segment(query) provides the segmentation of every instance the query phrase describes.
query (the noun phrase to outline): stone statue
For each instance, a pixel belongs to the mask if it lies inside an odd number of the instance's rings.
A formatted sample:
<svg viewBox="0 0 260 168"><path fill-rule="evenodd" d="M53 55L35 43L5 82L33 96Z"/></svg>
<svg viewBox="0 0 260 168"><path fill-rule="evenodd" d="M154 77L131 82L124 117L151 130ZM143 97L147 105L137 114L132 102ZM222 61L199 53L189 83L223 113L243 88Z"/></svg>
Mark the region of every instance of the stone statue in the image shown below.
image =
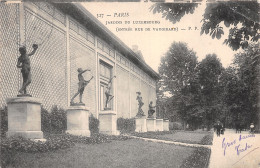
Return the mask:
<svg viewBox="0 0 260 168"><path fill-rule="evenodd" d="M111 78L110 79L106 88L106 89L105 93L106 97L105 109L108 109L108 104L114 97L111 93L112 84L112 80L117 77L115 76Z"/></svg>
<svg viewBox="0 0 260 168"><path fill-rule="evenodd" d="M31 83L31 72L30 59L29 57L35 54L36 51L38 47L37 43L32 45L33 51L31 53L27 54L26 47L24 46L19 48L20 56L18 59L17 64L17 68L21 68L21 71L23 79L23 84L19 92L21 95L22 96L29 96L31 95L27 94L27 89L26 91L27 86Z"/></svg>
<svg viewBox="0 0 260 168"><path fill-rule="evenodd" d="M145 116L143 111L142 108L142 107L144 104L142 101L142 99L141 92L135 92L137 93L137 98L136 99L138 102L138 107L139 105L138 110L138 112L136 116Z"/></svg>
<svg viewBox="0 0 260 168"><path fill-rule="evenodd" d="M148 118L153 118L153 115L155 112L154 108L157 106L153 106L153 102L151 101L150 101L148 113Z"/></svg>
<svg viewBox="0 0 260 168"><path fill-rule="evenodd" d="M78 68L78 81L79 79L78 88L78 92L72 97L71 101L71 105L75 105L75 103L73 101L75 97L79 94L81 95L79 97L80 101L80 105L84 105L84 103L82 101L82 96L85 88L88 84L93 78L93 75L90 80L86 81L82 75L84 73L87 71L91 71L87 69L86 70L82 70L82 68Z"/></svg>

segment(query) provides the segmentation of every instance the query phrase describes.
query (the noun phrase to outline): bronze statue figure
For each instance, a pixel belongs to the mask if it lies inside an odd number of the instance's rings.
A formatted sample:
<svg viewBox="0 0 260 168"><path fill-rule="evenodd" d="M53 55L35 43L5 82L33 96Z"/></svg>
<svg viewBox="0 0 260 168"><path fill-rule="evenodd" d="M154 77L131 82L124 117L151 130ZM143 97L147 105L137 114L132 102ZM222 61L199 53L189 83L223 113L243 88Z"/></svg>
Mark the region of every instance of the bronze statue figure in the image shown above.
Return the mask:
<svg viewBox="0 0 260 168"><path fill-rule="evenodd" d="M115 77L116 79L116 76L114 76L111 78L110 79L106 88L106 89L105 93L106 97L105 109L108 109L108 103L115 97L111 94L112 82L112 81Z"/></svg>
<svg viewBox="0 0 260 168"><path fill-rule="evenodd" d="M73 101L75 97L79 94L80 94L79 96L80 102L78 103L83 104L84 104L82 101L82 96L85 88L88 84L93 78L93 75L90 80L86 81L82 75L84 73L87 71L91 71L87 69L86 70L82 70L82 68L78 68L78 81L79 79L78 88L78 92L72 97L71 101L71 105L74 105L75 103Z"/></svg>
<svg viewBox="0 0 260 168"><path fill-rule="evenodd" d="M32 45L33 51L31 53L27 54L26 47L24 46L19 48L20 56L18 59L17 64L17 68L21 68L21 71L23 79L23 84L19 92L22 95L27 95L27 89L26 91L27 86L31 83L31 72L30 59L29 57L35 54L36 51L38 47L37 43Z"/></svg>
<svg viewBox="0 0 260 168"><path fill-rule="evenodd" d="M138 102L138 107L139 105L138 110L138 112L136 116L145 116L143 111L142 108L142 107L144 104L142 101L142 99L141 92L135 92L137 93L137 98L136 99Z"/></svg>
<svg viewBox="0 0 260 168"><path fill-rule="evenodd" d="M155 112L154 108L157 106L153 106L153 102L151 101L150 100L148 114L148 118L153 118L153 115Z"/></svg>

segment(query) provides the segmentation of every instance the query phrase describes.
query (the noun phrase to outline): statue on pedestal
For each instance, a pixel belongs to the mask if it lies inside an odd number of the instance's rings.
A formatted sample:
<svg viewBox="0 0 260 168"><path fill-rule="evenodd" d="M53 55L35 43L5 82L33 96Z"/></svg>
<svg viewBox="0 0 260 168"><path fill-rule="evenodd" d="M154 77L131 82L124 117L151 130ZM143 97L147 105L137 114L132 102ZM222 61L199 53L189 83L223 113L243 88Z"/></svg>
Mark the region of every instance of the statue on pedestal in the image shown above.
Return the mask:
<svg viewBox="0 0 260 168"><path fill-rule="evenodd" d="M114 76L111 78L110 79L108 83L108 87L107 85L105 93L106 97L105 110L110 109L109 107L108 109L108 104L114 97L111 93L112 84L112 80L117 77L115 76Z"/></svg>
<svg viewBox="0 0 260 168"><path fill-rule="evenodd" d="M153 113L154 115L155 111L154 108L157 106L153 106L153 102L151 101L150 100L148 114L148 118L154 118Z"/></svg>
<svg viewBox="0 0 260 168"><path fill-rule="evenodd" d="M136 116L138 117L141 116L145 116L144 113L142 109L142 107L144 104L142 101L142 99L141 92L136 92L137 94L137 98L136 99L138 102L138 112Z"/></svg>
<svg viewBox="0 0 260 168"><path fill-rule="evenodd" d="M23 84L20 90L19 91L20 95L17 96L32 96L28 94L27 93L27 89L26 91L27 86L31 83L31 72L30 59L29 57L35 54L36 50L38 49L38 45L37 44L33 44L32 46L33 50L31 53L27 54L26 47L24 46L19 48L20 56L18 59L17 64L17 68L21 68L21 71L23 79Z"/></svg>
<svg viewBox="0 0 260 168"><path fill-rule="evenodd" d="M82 70L82 68L78 68L78 81L79 79L78 87L78 91L72 98L70 103L72 104L70 105L85 105L82 101L82 96L85 88L88 84L93 78L93 75L90 80L86 81L83 76L82 74L86 72L87 71L91 71L87 69L86 70ZM79 104L76 104L73 102L74 98L79 94L80 94L79 97L80 101Z"/></svg>

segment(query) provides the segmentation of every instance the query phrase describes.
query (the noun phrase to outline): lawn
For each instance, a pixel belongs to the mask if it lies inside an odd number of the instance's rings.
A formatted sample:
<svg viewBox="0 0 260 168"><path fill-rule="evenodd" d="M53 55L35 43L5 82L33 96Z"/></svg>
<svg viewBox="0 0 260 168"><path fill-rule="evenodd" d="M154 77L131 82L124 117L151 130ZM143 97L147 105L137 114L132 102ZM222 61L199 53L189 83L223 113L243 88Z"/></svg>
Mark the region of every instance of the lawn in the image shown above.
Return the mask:
<svg viewBox="0 0 260 168"><path fill-rule="evenodd" d="M195 144L212 144L213 133L212 132L200 131L172 131L168 132L164 132L166 133L161 132L153 133L155 132L139 133L134 133L133 135L141 137L156 139L172 141L188 143ZM206 140L209 139L211 140Z"/></svg>
<svg viewBox="0 0 260 168"><path fill-rule="evenodd" d="M149 142L144 141L135 139L131 139L123 141L113 141L109 143L93 144L77 144L72 148L43 153L20 153L15 156L15 162L11 167L22 167L26 168L43 167L53 167L57 168L62 167L75 167L79 168L83 167L92 168L100 168L107 167L120 168L124 167L128 168L143 167L166 167L177 168L183 165L185 160L190 157L195 150L195 148L185 147L166 144L157 143Z"/></svg>

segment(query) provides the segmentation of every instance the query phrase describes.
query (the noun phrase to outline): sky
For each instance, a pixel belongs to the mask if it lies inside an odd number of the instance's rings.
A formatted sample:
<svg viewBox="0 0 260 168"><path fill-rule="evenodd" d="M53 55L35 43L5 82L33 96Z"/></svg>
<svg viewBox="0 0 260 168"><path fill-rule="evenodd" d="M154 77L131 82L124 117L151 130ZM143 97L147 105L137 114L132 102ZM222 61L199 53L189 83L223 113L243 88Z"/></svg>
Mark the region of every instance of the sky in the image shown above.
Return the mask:
<svg viewBox="0 0 260 168"><path fill-rule="evenodd" d="M228 46L223 44L224 39L228 34L228 29L224 28L224 36L219 40L213 39L208 35L200 35L201 21L206 5L202 4L197 7L194 13L185 15L180 21L175 24L162 18L162 14L155 14L149 9L153 4L149 2L87 2L81 4L90 12L102 23L119 38L130 48L134 45L138 45L138 49L141 50L143 56L147 64L153 68L157 73L161 57L164 56L173 42L183 42L187 43L189 49L191 49L196 52L199 62L208 54L215 53L221 61L222 65L226 68L232 62L234 55L238 51L234 51ZM178 31L154 31L154 28L178 28ZM132 24L136 21L155 21L160 24ZM132 31L117 31L121 28L132 28ZM135 31L135 28L143 28L143 31ZM106 24L111 21L115 21L114 24ZM130 21L130 24L125 24L125 21ZM150 28L150 31L145 31L145 28ZM97 17L101 14L104 14L103 17ZM188 30L190 26L192 30ZM198 30L194 30L196 26ZM187 30L180 30L185 29Z"/></svg>

